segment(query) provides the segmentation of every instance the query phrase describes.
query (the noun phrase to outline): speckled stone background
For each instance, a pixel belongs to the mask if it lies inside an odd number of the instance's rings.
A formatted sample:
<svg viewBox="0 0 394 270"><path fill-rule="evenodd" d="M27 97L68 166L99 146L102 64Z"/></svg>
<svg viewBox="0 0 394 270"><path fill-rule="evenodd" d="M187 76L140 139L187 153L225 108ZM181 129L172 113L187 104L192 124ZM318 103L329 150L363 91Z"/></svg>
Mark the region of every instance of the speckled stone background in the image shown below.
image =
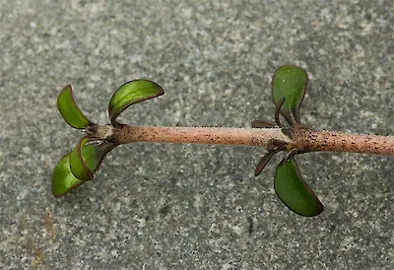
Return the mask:
<svg viewBox="0 0 394 270"><path fill-rule="evenodd" d="M274 107L270 95L270 78L279 64L292 63L306 68L310 76L310 83L302 111L303 124L321 128L363 133L394 135L394 47L393 43L394 5L390 0L315 1L311 0L293 1L155 1L106 1L0 0L0 230L0 268L5 269L278 269L392 269L394 262L394 158L354 154L309 154L298 158L305 177L326 206L323 214L315 218L302 218L287 210L273 193L273 171L279 156L257 179L253 175L254 167L264 150L244 147L155 144L136 144L119 147L108 155L94 181L87 183L68 196L56 200L51 194L50 181L53 167L62 155L74 146L81 134L64 123L56 107L56 96L67 83L73 85L77 101L88 116L101 123L107 122L106 105L113 91L126 81L142 77L154 80L164 87L166 94L158 99L134 106L124 113L123 120L128 123L164 125L248 127L253 119L272 119Z"/></svg>

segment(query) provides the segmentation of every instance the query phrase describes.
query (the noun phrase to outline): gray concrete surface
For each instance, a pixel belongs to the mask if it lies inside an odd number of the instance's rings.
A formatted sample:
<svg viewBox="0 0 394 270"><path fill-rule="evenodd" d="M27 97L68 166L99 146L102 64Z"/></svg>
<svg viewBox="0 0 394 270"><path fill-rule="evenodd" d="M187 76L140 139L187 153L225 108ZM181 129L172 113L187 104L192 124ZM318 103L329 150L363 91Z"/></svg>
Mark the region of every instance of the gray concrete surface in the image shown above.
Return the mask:
<svg viewBox="0 0 394 270"><path fill-rule="evenodd" d="M254 166L264 151L246 147L139 144L118 147L107 157L95 180L81 187L67 197L56 199L50 193L50 180L53 167L61 156L71 149L81 135L64 122L56 108L56 96L65 84L73 84L77 101L89 117L102 123L108 122L106 115L107 101L116 87L131 79L149 78L162 85L167 93L159 99L134 106L123 115L123 121L129 123L165 125L246 127L254 119L272 119L273 109L270 94L270 79L275 68L286 63L299 64L307 69L311 81L302 111L302 122L315 127L353 132L394 135L394 89L393 85L394 51L393 39L394 11L393 1L314 1L310 0L294 1L104 1L0 0L0 12L0 197L0 268L7 269L343 269L392 269L394 262L394 158L347 154L312 154L299 157L304 176L325 204L325 212L319 217L310 219L297 216L286 209L273 193L273 163L256 179L253 175Z"/></svg>

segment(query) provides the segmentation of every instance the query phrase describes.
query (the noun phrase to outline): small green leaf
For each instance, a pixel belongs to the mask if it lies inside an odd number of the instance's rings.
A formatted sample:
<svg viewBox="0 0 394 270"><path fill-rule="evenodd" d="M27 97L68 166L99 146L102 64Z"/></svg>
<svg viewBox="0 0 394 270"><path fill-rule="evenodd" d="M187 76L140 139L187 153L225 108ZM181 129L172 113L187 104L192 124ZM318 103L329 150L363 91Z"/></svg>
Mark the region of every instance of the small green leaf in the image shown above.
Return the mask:
<svg viewBox="0 0 394 270"><path fill-rule="evenodd" d="M324 210L324 207L312 190L306 183L300 173L296 162L293 158L285 159L277 166L276 170L274 182L275 191L282 202L292 211L302 216L310 217L318 215Z"/></svg>
<svg viewBox="0 0 394 270"><path fill-rule="evenodd" d="M62 90L58 96L57 101L57 105L60 112L66 122L71 126L78 129L82 129L91 124L91 121L87 119L78 107L73 97L72 91L72 87L69 85Z"/></svg>
<svg viewBox="0 0 394 270"><path fill-rule="evenodd" d="M272 92L274 104L278 106L282 98L286 98L284 102L280 109L280 112L291 125L295 122L300 123L299 114L299 110L305 94L308 81L308 77L306 71L298 66L285 65L278 68L275 72L273 77L272 86Z"/></svg>
<svg viewBox="0 0 394 270"><path fill-rule="evenodd" d="M62 196L78 186L83 183L82 181L77 179L72 173L70 169L70 158L71 152L62 157L60 161L56 165L53 172L52 177L52 191L53 195L57 197Z"/></svg>
<svg viewBox="0 0 394 270"><path fill-rule="evenodd" d="M157 97L165 93L164 92L160 85L154 82L146 80L135 80L126 83L117 89L110 99L108 109L110 119L113 126L117 126L116 118L117 118L119 114L131 105L140 102Z"/></svg>
<svg viewBox="0 0 394 270"><path fill-rule="evenodd" d="M87 137L83 137L71 153L70 158L70 168L75 177L83 181L92 180L95 172L99 167L106 154L117 146L111 143L94 144L86 145L88 141Z"/></svg>
<svg viewBox="0 0 394 270"><path fill-rule="evenodd" d="M71 153L70 158L70 168L75 177L83 181L89 180L93 179L94 176L92 171L91 170L86 164L83 157L82 156L82 149L86 143L88 138L84 137L78 142L78 143ZM93 159L97 159L96 158L93 154Z"/></svg>

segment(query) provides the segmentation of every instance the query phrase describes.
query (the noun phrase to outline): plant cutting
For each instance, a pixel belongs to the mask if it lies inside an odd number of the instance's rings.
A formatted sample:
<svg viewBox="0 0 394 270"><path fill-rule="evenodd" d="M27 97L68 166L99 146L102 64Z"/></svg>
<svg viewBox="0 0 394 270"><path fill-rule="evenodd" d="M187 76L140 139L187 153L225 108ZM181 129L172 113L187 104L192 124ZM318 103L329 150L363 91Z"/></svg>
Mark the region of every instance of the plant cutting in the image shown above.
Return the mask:
<svg viewBox="0 0 394 270"><path fill-rule="evenodd" d="M192 127L169 127L128 125L117 121L117 117L127 108L131 105L163 95L164 91L160 85L148 80L136 80L125 83L115 91L109 102L108 109L110 124L104 125L97 124L88 119L79 108L74 99L71 86L66 86L60 93L57 100L57 106L65 121L74 128L82 130L84 134L73 150L62 157L55 167L52 176L52 191L55 197L63 196L85 182L93 179L95 174L106 154L119 145L138 142L211 144L238 145L262 147L268 151L259 161L255 170L255 176L259 175L274 155L284 152L284 157L277 166L274 177L274 186L276 193L280 199L290 210L302 216L312 217L320 214L324 208L321 202L303 178L296 161L296 155L319 151L338 152L347 152L394 156L394 137L360 134L352 134L334 131L317 130L304 126L300 120L300 108L305 95L308 82L307 72L299 66L285 65L280 67L275 71L272 82L272 97L276 108L274 114L275 122L260 120L253 120L250 128Z"/></svg>

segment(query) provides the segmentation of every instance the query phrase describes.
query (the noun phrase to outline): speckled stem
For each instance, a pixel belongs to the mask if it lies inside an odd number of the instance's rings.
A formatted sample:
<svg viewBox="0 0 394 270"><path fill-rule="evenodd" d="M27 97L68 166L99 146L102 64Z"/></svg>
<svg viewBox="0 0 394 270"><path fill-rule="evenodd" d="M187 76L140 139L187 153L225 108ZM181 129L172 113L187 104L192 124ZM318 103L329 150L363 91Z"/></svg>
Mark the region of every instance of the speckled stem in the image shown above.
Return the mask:
<svg viewBox="0 0 394 270"><path fill-rule="evenodd" d="M120 144L124 144L136 142L147 142L170 143L204 144L216 144L235 145L256 146L267 147L271 140L275 140L290 143L290 138L282 132L282 128L227 128L205 127L165 127L143 126L132 126L124 125L119 129L114 129L111 139L114 143Z"/></svg>
<svg viewBox="0 0 394 270"><path fill-rule="evenodd" d="M290 128L231 128L209 127L171 127L137 126L121 125L118 129L109 125L103 126L95 125L86 129L86 133L89 139L93 141L109 141L115 144L125 144L139 142L174 143L197 144L215 144L257 146L268 148L268 150L279 149L290 151L294 149L298 149L302 152L326 151L331 152L347 152L371 154L394 156L394 136L385 136L354 134L332 131L310 129L297 124Z"/></svg>
<svg viewBox="0 0 394 270"><path fill-rule="evenodd" d="M341 152L347 152L371 154L384 155L394 156L394 136L388 136L367 135L359 134L352 134L340 132L309 129L301 126L294 126L292 133L292 148L296 148L308 152L318 151Z"/></svg>

